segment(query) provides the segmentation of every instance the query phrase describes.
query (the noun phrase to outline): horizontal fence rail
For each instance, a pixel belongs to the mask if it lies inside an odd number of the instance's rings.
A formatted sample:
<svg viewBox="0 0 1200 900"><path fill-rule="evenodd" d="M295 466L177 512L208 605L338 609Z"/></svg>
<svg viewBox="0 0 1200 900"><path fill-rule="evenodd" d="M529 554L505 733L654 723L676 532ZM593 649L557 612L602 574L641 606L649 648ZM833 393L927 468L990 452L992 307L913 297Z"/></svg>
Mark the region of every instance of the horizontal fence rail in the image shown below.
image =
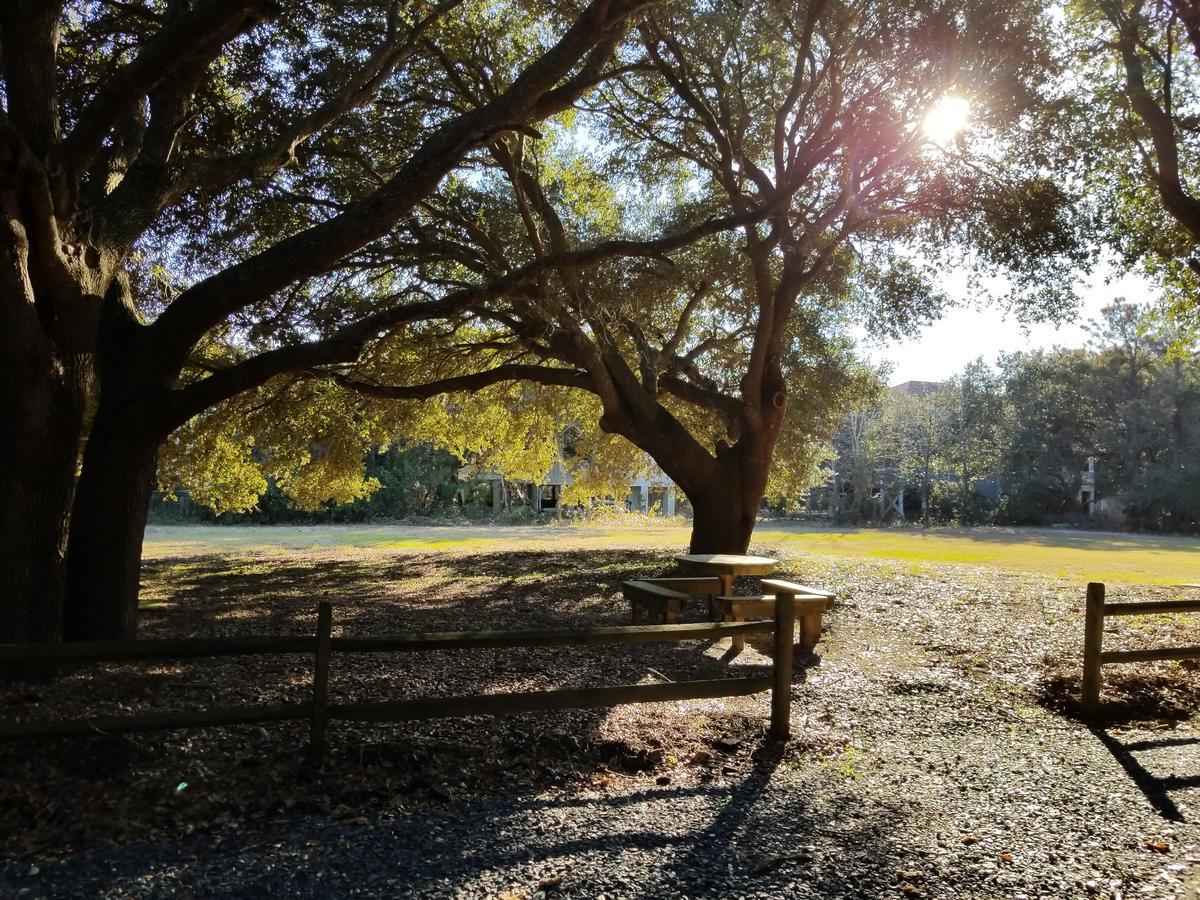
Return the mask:
<svg viewBox="0 0 1200 900"><path fill-rule="evenodd" d="M704 639L716 640L731 635L753 633L770 633L775 626L770 620L750 622L693 623L658 625L613 626L569 630L420 633L354 637L333 637L332 648L340 652L409 652L487 648L516 648L582 646Z"/></svg>
<svg viewBox="0 0 1200 900"><path fill-rule="evenodd" d="M1128 616L1200 612L1200 599L1109 603L1105 601L1105 584L1092 582L1087 587L1085 615L1084 662L1081 703L1085 714L1092 715L1099 710L1102 681L1101 665L1200 658L1200 646L1104 651L1103 646L1104 619L1111 616ZM1199 588L1196 584L1179 585L1185 588Z"/></svg>
<svg viewBox="0 0 1200 900"><path fill-rule="evenodd" d="M462 649L572 646L706 639L718 639L735 634L764 633L773 631L773 623L765 620L748 622L694 623L663 625L618 626L563 630L406 633L331 638L331 649L340 652L420 652ZM263 636L136 640L130 641L72 642L53 644L0 644L0 666L41 662L100 662L203 658L242 655L314 653L319 637L309 635L279 637Z"/></svg>
<svg viewBox="0 0 1200 900"><path fill-rule="evenodd" d="M0 666L44 662L100 662L206 658L223 656L310 653L315 649L316 639L313 635L282 636L260 636L166 639L152 639L125 641L74 642L50 644L0 644Z"/></svg>
<svg viewBox="0 0 1200 900"><path fill-rule="evenodd" d="M326 755L328 721L395 722L479 715L505 715L536 711L616 706L625 704L739 696L772 691L771 735L785 739L789 731L795 604L794 595L779 593L773 620L596 627L583 629L417 633L332 637L332 604L319 602L315 635L161 639L28 645L0 645L0 667L45 663L76 663L211 658L226 656L313 653L312 700L308 702L43 721L0 721L0 741L234 725L308 719L310 724L309 760L319 766ZM417 652L503 648L592 646L743 637L748 634L774 634L771 676L706 680L336 704L328 702L331 661L333 653Z"/></svg>
<svg viewBox="0 0 1200 900"><path fill-rule="evenodd" d="M772 681L769 677L703 680L519 693L429 698L411 700L332 705L328 708L330 718L367 722L392 722L481 715L505 715L536 711L605 707L635 703L662 702L748 695L771 689Z"/></svg>
<svg viewBox="0 0 1200 900"><path fill-rule="evenodd" d="M262 704L201 710L171 711L124 716L102 716L68 720L11 722L0 723L0 740L10 740L49 737L64 737L100 734L116 734L146 731L183 729L311 719L313 703L305 703L266 705Z"/></svg>

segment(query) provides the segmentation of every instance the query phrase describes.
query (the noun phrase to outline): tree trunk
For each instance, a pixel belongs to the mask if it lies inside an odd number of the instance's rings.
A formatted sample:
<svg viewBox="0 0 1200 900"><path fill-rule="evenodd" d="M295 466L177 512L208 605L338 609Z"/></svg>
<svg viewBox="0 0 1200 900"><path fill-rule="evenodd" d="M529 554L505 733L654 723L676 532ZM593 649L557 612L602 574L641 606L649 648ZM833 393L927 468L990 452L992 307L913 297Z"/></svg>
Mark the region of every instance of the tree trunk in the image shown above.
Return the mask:
<svg viewBox="0 0 1200 900"><path fill-rule="evenodd" d="M47 332L54 323L50 311L59 309L61 297L39 295L32 279L28 231L14 214L18 204L16 193L0 189L0 204L6 214L0 227L0 642L43 642L60 640L64 583L64 557L70 505L84 406L84 380L80 375L88 363L85 353L63 354ZM0 176L17 177L2 170Z"/></svg>
<svg viewBox="0 0 1200 900"><path fill-rule="evenodd" d="M748 548L757 519L758 506L747 509L738 492L717 491L699 498L690 498L694 513L689 549L689 553L710 553L744 554Z"/></svg>
<svg viewBox="0 0 1200 900"><path fill-rule="evenodd" d="M22 361L6 357L0 365L0 642L47 642L60 640L64 589L64 553L80 425L77 399L59 375L46 371L17 373Z"/></svg>
<svg viewBox="0 0 1200 900"><path fill-rule="evenodd" d="M770 439L763 440L761 435L746 437L733 448L722 448L718 453L718 475L689 494L694 513L689 553L715 553L744 554L749 546L767 484L767 477L774 444ZM667 472L678 482L674 474Z"/></svg>
<svg viewBox="0 0 1200 900"><path fill-rule="evenodd" d="M136 636L136 618L143 538L161 436L149 429L131 428L117 417L98 417L88 441L73 508L67 559L67 579L64 634L68 640L130 639Z"/></svg>

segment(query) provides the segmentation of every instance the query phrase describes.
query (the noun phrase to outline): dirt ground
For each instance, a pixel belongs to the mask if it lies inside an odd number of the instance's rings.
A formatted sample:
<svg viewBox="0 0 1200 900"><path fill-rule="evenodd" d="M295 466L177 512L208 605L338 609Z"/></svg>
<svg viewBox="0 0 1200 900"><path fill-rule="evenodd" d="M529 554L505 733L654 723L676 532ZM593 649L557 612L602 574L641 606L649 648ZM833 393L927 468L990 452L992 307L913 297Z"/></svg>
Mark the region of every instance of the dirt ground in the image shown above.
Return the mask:
<svg viewBox="0 0 1200 900"><path fill-rule="evenodd" d="M1106 668L1105 718L1089 726L1077 718L1083 588L1077 579L962 563L814 556L768 536L752 549L779 557L781 574L839 593L816 656L798 661L791 742L781 749L764 741L768 696L391 726L332 724L330 765L320 774L303 769L306 726L284 724L0 745L0 826L6 836L0 896L97 896L532 896L1191 897L1200 868L1200 735L1196 725L1200 681L1191 663ZM335 633L565 627L627 622L619 581L665 571L674 533L547 539L536 530L442 549L327 540L323 546L189 544L174 533L152 535L144 578L143 636L312 632L318 599L335 601ZM337 656L331 679L335 702L718 677L765 671L767 661L754 646L734 657L724 644L688 643L613 648ZM20 719L263 702L304 702L310 689L310 659L277 656L200 662L87 667L50 682L0 684L0 704ZM1106 647L1198 643L1196 616L1123 620L1106 637ZM1111 583L1110 600L1183 596L1175 589ZM324 879L292 880L316 864Z"/></svg>

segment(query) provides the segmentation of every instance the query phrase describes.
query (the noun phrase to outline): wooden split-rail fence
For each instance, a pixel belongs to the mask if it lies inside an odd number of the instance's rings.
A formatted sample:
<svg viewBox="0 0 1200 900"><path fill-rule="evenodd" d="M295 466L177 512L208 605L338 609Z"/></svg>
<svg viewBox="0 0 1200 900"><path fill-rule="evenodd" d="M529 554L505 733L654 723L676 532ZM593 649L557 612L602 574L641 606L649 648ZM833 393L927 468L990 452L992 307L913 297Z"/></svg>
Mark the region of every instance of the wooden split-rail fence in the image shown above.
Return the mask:
<svg viewBox="0 0 1200 900"><path fill-rule="evenodd" d="M320 601L315 635L169 639L0 646L0 667L205 658L242 655L309 654L313 655L312 696L308 702L243 706L73 719L20 721L0 721L0 741L303 720L310 720L309 763L321 765L326 755L328 723L332 720L384 723L479 715L501 715L546 710L604 707L638 703L741 696L771 690L771 737L784 740L789 734L795 619L795 595L779 593L772 620L617 626L565 630L422 633L333 637L331 603ZM750 634L773 634L771 675L767 676L643 684L351 703L329 703L329 689L333 654L578 646L738 638Z"/></svg>
<svg viewBox="0 0 1200 900"><path fill-rule="evenodd" d="M1180 613L1200 611L1200 599L1109 603L1105 599L1105 584L1094 582L1087 585L1085 619L1084 661L1081 702L1084 714L1093 715L1099 711L1102 682L1101 665L1110 664L1200 658L1200 646L1190 646L1133 650L1103 650L1104 625L1106 617ZM1182 587L1200 587L1200 585L1182 585Z"/></svg>

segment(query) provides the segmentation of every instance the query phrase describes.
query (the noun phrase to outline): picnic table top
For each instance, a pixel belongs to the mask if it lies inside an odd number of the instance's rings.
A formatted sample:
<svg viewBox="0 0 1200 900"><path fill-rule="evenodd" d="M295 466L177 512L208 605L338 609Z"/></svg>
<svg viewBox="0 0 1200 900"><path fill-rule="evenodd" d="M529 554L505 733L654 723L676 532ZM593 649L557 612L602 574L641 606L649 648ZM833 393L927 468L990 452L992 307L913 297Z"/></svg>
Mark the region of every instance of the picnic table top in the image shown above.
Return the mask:
<svg viewBox="0 0 1200 900"><path fill-rule="evenodd" d="M757 556L726 554L688 554L675 557L676 561L691 567L722 574L743 575L761 575L773 573L778 565L778 559Z"/></svg>

